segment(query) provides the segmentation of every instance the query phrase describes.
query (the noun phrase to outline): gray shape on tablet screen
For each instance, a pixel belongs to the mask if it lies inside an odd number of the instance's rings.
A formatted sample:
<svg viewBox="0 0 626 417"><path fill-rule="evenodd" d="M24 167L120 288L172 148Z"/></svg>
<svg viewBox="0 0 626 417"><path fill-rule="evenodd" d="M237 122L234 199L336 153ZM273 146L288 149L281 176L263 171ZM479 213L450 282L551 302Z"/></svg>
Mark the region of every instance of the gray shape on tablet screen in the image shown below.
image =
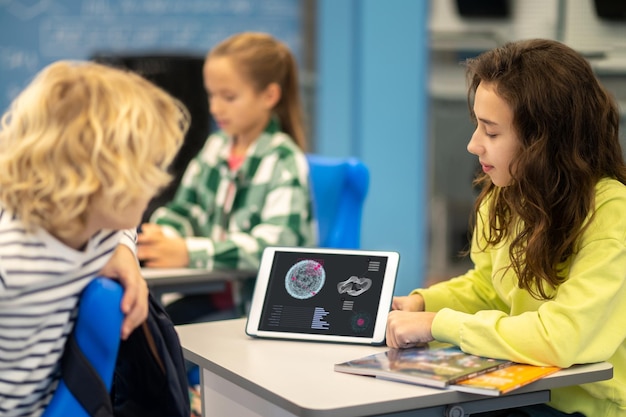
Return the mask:
<svg viewBox="0 0 626 417"><path fill-rule="evenodd" d="M368 278L364 277L360 278L356 276L351 276L350 278L344 281L337 284L337 289L340 294L346 293L352 296L358 296L365 292L370 288L372 284L372 280Z"/></svg>

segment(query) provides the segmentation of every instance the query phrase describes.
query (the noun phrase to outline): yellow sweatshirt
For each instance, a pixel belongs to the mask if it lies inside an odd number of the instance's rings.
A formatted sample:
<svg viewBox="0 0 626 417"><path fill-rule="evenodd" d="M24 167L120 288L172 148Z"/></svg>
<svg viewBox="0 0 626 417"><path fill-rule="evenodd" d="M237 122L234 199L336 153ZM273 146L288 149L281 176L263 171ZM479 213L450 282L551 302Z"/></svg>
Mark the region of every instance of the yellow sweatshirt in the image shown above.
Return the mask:
<svg viewBox="0 0 626 417"><path fill-rule="evenodd" d="M471 258L475 267L463 275L430 287L412 291L424 295L426 311L438 312L433 322L432 333L436 340L455 344L468 353L532 364L568 367L574 364L608 361L614 365L614 377L610 380L553 390L550 405L565 412L579 411L589 417L626 416L626 285L626 186L614 180L603 179L596 186L595 214L581 239L580 249L566 264L567 280L556 289L554 298L546 301L535 300L527 291L517 288L514 272L505 269L509 264L508 243L482 251L477 250L477 241L472 242ZM479 219L474 239L481 238L483 226Z"/></svg>

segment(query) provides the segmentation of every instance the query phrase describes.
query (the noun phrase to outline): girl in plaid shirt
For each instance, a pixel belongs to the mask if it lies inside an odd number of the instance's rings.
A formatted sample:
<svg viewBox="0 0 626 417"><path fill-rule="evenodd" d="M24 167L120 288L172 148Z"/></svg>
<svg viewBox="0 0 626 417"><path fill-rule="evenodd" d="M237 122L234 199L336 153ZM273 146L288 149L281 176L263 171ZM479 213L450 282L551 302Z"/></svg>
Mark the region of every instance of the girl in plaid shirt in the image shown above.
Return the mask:
<svg viewBox="0 0 626 417"><path fill-rule="evenodd" d="M216 269L254 269L258 267L263 249L269 245L310 246L315 244L305 147L296 61L287 47L269 35L260 33L242 33L230 37L210 51L206 58L203 73L211 113L220 129L217 133L210 135L200 153L190 162L173 201L155 211L149 224L144 224L138 240L138 255L146 267L182 267ZM234 308L232 291L229 286L223 294L188 296L168 307L175 323L194 321L205 314Z"/></svg>

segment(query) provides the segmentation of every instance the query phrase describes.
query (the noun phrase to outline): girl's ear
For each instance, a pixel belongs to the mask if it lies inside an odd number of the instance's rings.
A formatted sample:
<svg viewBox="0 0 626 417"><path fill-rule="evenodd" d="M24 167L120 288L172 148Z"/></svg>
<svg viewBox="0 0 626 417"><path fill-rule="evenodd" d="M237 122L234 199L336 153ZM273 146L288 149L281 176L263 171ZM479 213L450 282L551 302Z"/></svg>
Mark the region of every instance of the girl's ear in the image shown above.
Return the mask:
<svg viewBox="0 0 626 417"><path fill-rule="evenodd" d="M280 99L282 94L282 90L280 86L276 83L270 83L263 92L263 96L268 109L272 109L276 106Z"/></svg>

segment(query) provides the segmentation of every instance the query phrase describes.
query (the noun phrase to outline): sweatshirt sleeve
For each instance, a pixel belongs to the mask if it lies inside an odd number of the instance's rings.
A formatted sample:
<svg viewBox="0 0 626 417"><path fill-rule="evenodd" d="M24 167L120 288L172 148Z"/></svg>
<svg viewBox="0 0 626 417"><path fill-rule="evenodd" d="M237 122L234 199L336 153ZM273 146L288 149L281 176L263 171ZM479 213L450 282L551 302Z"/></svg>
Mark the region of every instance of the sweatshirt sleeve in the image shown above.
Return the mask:
<svg viewBox="0 0 626 417"><path fill-rule="evenodd" d="M472 237L472 249L470 255L474 267L462 275L434 285L426 289L418 289L411 292L421 294L424 298L426 311L436 312L444 308L451 308L458 311L472 314L485 309L507 311L508 308L499 297L492 282L492 250L488 248L483 251L477 249L486 245L478 242L483 229L483 223L481 219L487 214L483 207Z"/></svg>
<svg viewBox="0 0 626 417"><path fill-rule="evenodd" d="M622 322L626 309L626 218L626 195L622 184L610 186L600 186L596 196L596 210L581 239L579 249L564 266L566 279L553 293L553 299L537 300L516 286L516 278L510 269L501 274L507 264L503 261L506 250L487 252L472 256L477 268L461 277L420 292L424 295L426 308L438 312L433 322L432 333L437 340L453 343L470 353L534 364L567 367L577 363L588 363L607 360L619 349L626 337L626 327ZM483 256L490 258L493 264L489 274L488 262Z"/></svg>

